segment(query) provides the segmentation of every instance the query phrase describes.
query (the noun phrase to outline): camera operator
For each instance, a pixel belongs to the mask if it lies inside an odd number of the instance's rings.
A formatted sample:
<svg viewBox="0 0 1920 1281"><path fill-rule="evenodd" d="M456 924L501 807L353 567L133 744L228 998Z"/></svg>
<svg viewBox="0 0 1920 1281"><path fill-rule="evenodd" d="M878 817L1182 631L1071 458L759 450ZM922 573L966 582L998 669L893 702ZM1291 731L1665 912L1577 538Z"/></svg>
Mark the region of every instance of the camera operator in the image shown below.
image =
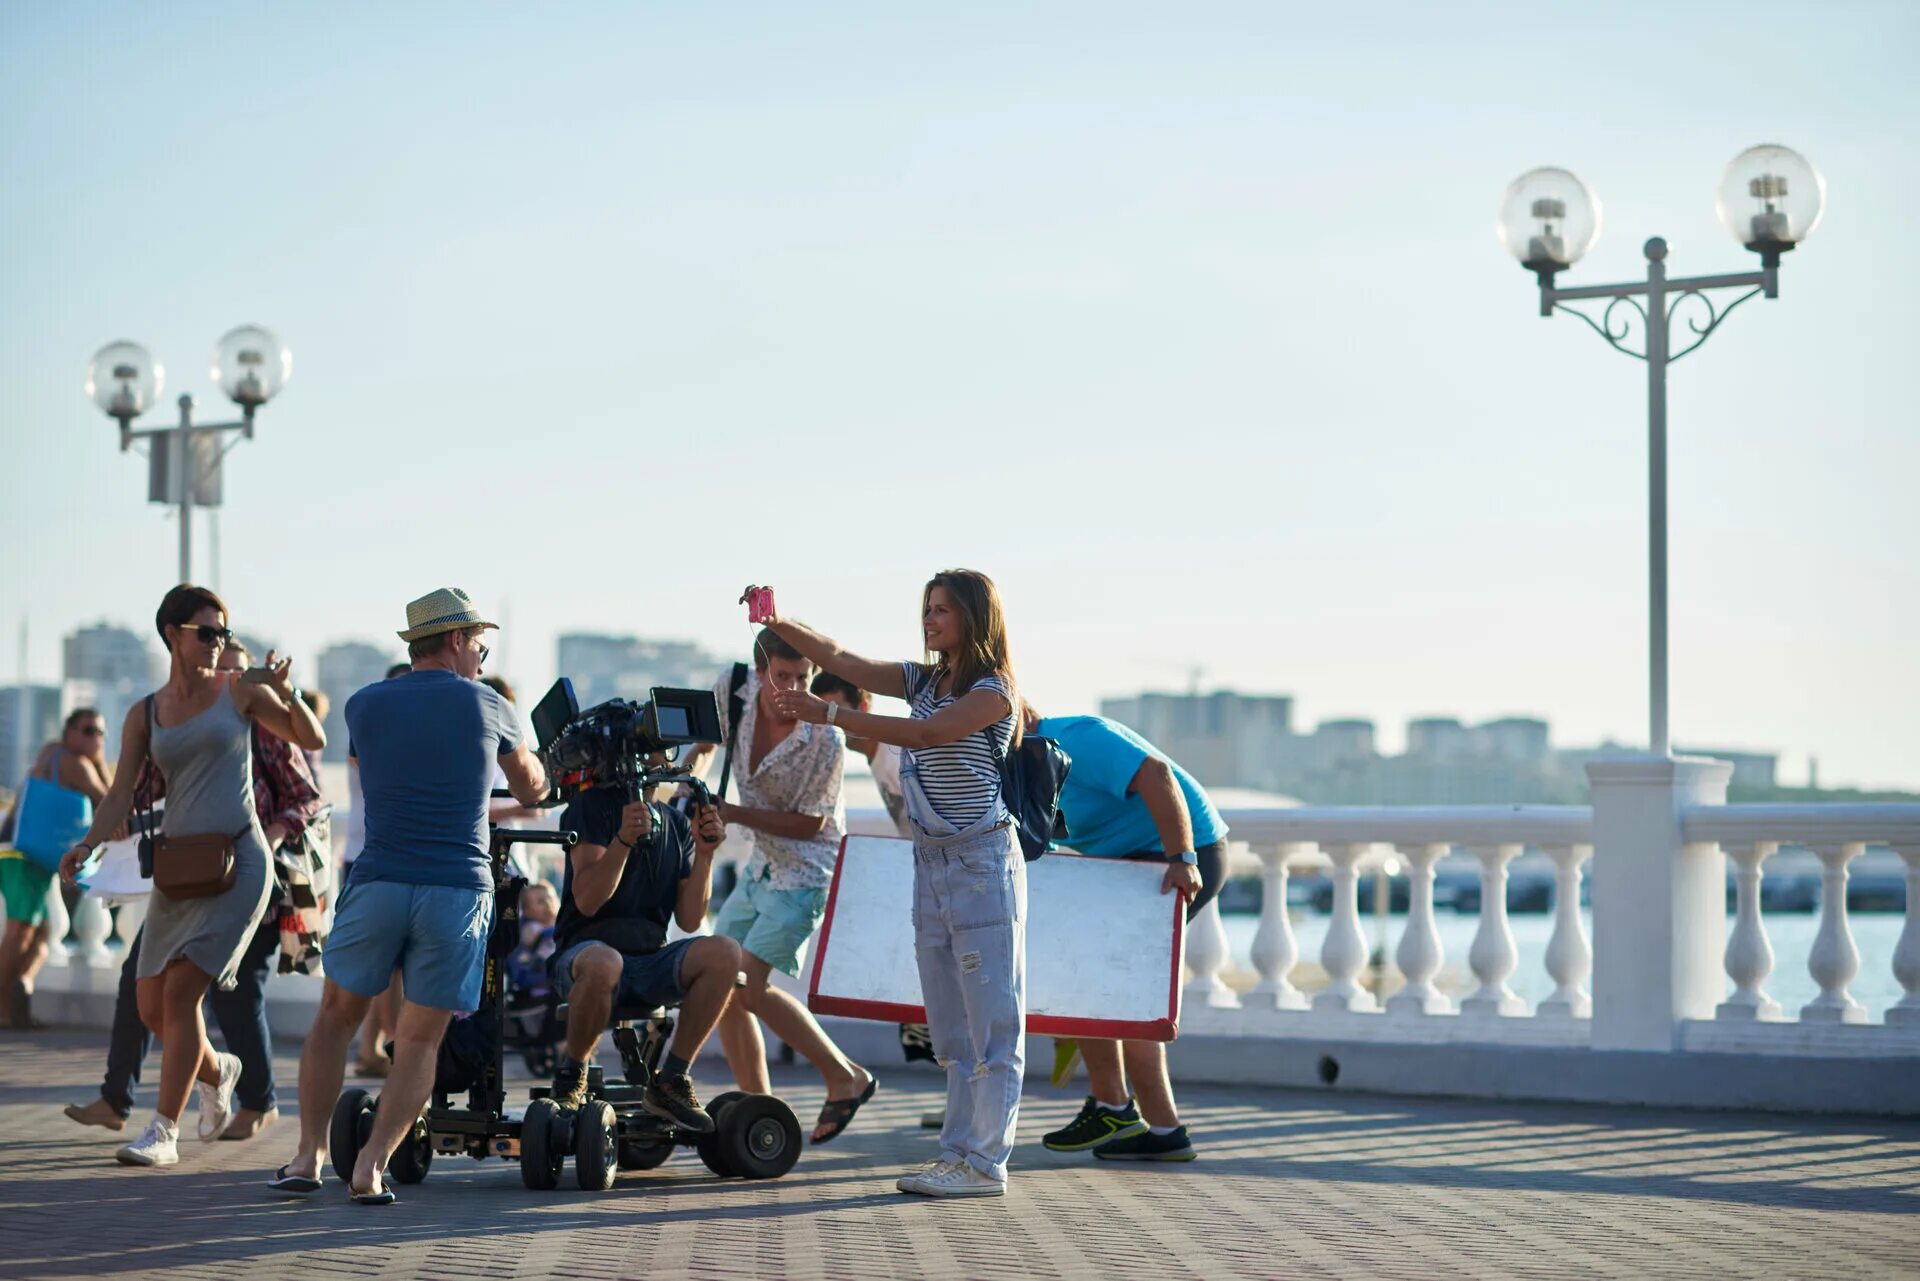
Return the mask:
<svg viewBox="0 0 1920 1281"><path fill-rule="evenodd" d="M366 803L366 842L337 908L321 1005L303 1050L300 1080L301 1143L297 1155L270 1180L274 1190L303 1195L319 1190L329 1122L341 1086L350 1038L397 968L405 979L393 1061L373 1128L349 1177L349 1196L359 1204L384 1205L396 1199L384 1186L386 1163L432 1093L439 1044L453 1013L475 1011L481 995L485 953L494 914L487 812L496 761L521 804L536 805L547 792L546 771L521 739L518 717L497 693L477 681L488 652L480 637L497 624L484 620L463 591L442 589L407 605L410 673L360 690L346 704L351 760L358 762Z"/></svg>
<svg viewBox="0 0 1920 1281"><path fill-rule="evenodd" d="M725 1011L740 968L741 950L731 938L703 936L665 942L670 919L691 933L704 925L711 885L713 855L726 833L715 806L698 806L691 820L676 810L635 799L621 786L596 786L579 793L566 809L561 825L580 836L568 860L550 970L555 994L568 1004L566 1041L551 1095L558 1106L578 1107L586 1097L586 1066L616 1004L680 1005L675 1032L660 1070L641 1096L645 1110L686 1129L711 1132L715 1125L696 1097L689 1075L691 1063Z"/></svg>

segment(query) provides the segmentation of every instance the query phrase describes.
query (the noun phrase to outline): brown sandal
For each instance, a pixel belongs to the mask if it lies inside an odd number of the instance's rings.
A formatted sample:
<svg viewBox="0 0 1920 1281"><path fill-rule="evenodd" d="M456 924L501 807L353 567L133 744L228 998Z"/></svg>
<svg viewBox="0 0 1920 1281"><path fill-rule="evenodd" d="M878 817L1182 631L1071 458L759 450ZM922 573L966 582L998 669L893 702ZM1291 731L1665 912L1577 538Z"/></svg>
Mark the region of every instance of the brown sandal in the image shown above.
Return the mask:
<svg viewBox="0 0 1920 1281"><path fill-rule="evenodd" d="M872 1077L863 1093L856 1097L842 1100L827 1100L816 1122L815 1130L824 1125L832 1127L823 1135L809 1138L811 1143L817 1145L831 1141L845 1130L859 1109L874 1096L878 1085L877 1077Z"/></svg>

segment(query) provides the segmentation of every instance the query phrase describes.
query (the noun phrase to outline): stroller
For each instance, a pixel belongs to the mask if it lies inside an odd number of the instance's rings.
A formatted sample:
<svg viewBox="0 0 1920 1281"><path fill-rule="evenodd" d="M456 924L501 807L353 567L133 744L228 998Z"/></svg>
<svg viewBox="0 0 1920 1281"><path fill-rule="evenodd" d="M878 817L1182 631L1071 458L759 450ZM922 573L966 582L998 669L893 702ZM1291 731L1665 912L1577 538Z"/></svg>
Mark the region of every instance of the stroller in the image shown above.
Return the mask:
<svg viewBox="0 0 1920 1281"><path fill-rule="evenodd" d="M506 958L504 1003L502 1011L502 1048L519 1054L528 1071L537 1078L550 1078L557 1068L559 1048L566 1034L548 976L547 963L554 951L553 928L525 924L518 945Z"/></svg>

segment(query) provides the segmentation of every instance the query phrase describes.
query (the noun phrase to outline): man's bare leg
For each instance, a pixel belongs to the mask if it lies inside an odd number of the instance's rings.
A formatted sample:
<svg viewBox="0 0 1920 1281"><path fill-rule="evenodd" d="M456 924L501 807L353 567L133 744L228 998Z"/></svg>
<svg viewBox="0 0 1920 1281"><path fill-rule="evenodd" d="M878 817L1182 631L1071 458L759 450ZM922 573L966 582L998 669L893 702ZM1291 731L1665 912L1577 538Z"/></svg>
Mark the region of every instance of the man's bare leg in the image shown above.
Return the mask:
<svg viewBox="0 0 1920 1281"><path fill-rule="evenodd" d="M694 940L682 960L680 979L685 992L680 1005L674 1036L669 1048L672 1056L692 1062L707 1038L721 1021L734 991L743 956L735 940L720 936L708 936ZM764 1054L763 1050L760 1060L764 1077Z"/></svg>
<svg viewBox="0 0 1920 1281"><path fill-rule="evenodd" d="M350 1193L380 1192L384 1186L384 1175L392 1152L413 1127L432 1094L441 1039L452 1016L452 1011L420 1006L409 1001L402 1004L396 1035L393 1061L367 1143L362 1146L348 1189Z"/></svg>
<svg viewBox="0 0 1920 1281"><path fill-rule="evenodd" d="M1180 1122L1167 1070L1164 1044L1154 1041L1128 1040L1120 1043L1120 1051L1124 1062L1126 1078L1131 1081L1140 1115L1149 1126L1165 1128L1178 1126Z"/></svg>
<svg viewBox="0 0 1920 1281"><path fill-rule="evenodd" d="M771 1092L766 1060L766 1049L757 1018L749 1010L744 999L731 1001L724 1010L719 1025L719 1034L724 1054L736 1085L742 1092L763 1094Z"/></svg>
<svg viewBox="0 0 1920 1281"><path fill-rule="evenodd" d="M769 984L771 966L759 957L742 952L742 968L747 983L741 994L747 1011L765 1022L770 1029L821 1072L829 1101L858 1098L873 1080L871 1072L848 1059L803 1005L786 992ZM764 1051L761 1047L761 1074L764 1079ZM757 1028L753 1038L759 1043ZM817 1125L813 1134L821 1133Z"/></svg>
<svg viewBox="0 0 1920 1281"><path fill-rule="evenodd" d="M1079 1044L1089 1077L1089 1091L1096 1100L1115 1108L1124 1107L1131 1096L1126 1073L1123 1067L1120 1042L1111 1040L1080 1038Z"/></svg>
<svg viewBox="0 0 1920 1281"><path fill-rule="evenodd" d="M318 1179L328 1152L328 1127L342 1087L350 1039L372 1005L372 998L356 995L328 979L323 986L322 1000L302 1050L298 1089L300 1108L300 1145L287 1170L288 1174Z"/></svg>

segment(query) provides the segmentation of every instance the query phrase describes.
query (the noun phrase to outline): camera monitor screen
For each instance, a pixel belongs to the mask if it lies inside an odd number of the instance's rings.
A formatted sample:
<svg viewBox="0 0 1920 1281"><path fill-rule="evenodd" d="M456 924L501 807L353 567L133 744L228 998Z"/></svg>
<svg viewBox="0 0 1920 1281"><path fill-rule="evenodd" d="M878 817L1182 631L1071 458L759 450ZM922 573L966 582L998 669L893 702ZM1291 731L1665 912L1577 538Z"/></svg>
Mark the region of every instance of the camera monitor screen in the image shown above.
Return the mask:
<svg viewBox="0 0 1920 1281"><path fill-rule="evenodd" d="M579 709L570 678L561 677L535 707L531 716L538 746L544 752L563 729L577 717Z"/></svg>
<svg viewBox="0 0 1920 1281"><path fill-rule="evenodd" d="M666 744L717 743L721 739L717 703L711 690L696 690L655 688L651 691L654 725L659 738Z"/></svg>

